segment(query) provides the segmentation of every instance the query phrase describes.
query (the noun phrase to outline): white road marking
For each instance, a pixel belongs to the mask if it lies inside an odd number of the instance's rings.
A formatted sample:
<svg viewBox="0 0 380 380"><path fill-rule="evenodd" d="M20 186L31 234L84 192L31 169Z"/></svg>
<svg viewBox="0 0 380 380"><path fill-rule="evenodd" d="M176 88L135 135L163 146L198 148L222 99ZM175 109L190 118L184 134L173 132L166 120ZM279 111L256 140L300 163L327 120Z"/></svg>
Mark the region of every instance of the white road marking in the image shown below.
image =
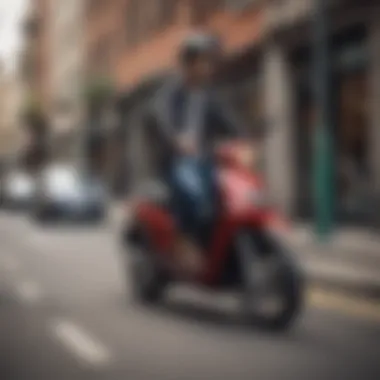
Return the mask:
<svg viewBox="0 0 380 380"><path fill-rule="evenodd" d="M40 287L37 283L30 281L24 281L17 285L16 289L19 296L22 300L30 303L31 302L35 302L42 298L42 291Z"/></svg>
<svg viewBox="0 0 380 380"><path fill-rule="evenodd" d="M52 237L45 233L37 232L29 236L28 237L28 244L35 246L33 247L38 247L38 248L45 245L47 243L51 243L49 242L54 241L54 237Z"/></svg>
<svg viewBox="0 0 380 380"><path fill-rule="evenodd" d="M52 331L55 336L65 347L68 350L78 358L83 364L98 367L107 365L110 361L111 355L108 349L92 337L81 328L66 320L56 320L52 325Z"/></svg>
<svg viewBox="0 0 380 380"><path fill-rule="evenodd" d="M317 277L323 275L325 278L338 279L342 280L342 282L347 281L358 283L361 284L371 283L380 285L380 279L377 271L369 269L364 269L360 268L350 265L346 265L339 262L322 262L318 260L306 260L304 264L308 274L312 277Z"/></svg>

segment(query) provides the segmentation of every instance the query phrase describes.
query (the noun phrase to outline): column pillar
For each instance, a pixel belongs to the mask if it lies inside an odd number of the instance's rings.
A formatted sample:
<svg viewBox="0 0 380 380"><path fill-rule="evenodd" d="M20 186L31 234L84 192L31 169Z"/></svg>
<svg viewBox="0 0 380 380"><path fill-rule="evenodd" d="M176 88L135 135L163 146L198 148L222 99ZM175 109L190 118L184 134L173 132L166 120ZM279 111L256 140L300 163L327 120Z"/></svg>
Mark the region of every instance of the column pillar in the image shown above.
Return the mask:
<svg viewBox="0 0 380 380"><path fill-rule="evenodd" d="M270 191L275 201L282 209L286 214L290 215L294 213L295 200L295 172L296 164L295 147L296 141L294 137L295 122L293 114L294 103L293 94L291 73L286 60L286 50L273 41L269 41L264 57L264 78L265 114L268 121L269 133L266 141L264 154L265 158L266 173Z"/></svg>

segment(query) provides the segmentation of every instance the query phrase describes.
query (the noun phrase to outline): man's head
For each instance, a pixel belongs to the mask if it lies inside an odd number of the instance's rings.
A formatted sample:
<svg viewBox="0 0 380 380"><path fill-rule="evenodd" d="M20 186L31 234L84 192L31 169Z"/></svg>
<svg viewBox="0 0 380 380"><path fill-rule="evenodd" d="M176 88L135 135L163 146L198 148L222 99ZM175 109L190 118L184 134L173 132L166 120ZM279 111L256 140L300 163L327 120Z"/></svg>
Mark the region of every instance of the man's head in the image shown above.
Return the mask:
<svg viewBox="0 0 380 380"><path fill-rule="evenodd" d="M218 61L220 57L220 47L217 39L211 35L198 33L190 36L183 42L180 48L179 61L185 81L194 85L204 85L210 82L214 75Z"/></svg>

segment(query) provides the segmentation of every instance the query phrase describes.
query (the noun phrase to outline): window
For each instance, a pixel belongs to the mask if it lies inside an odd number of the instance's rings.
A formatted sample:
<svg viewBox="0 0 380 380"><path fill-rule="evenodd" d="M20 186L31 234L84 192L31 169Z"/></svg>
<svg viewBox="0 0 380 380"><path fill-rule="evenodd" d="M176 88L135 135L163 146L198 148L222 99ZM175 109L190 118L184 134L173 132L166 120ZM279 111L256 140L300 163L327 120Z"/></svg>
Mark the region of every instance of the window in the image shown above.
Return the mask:
<svg viewBox="0 0 380 380"><path fill-rule="evenodd" d="M143 4L145 10L143 13L143 20L141 13L140 15L141 22L139 26L140 28L139 33L140 31L140 38L143 34L144 36L156 30L159 26L162 10L161 1L157 0L146 0L144 1L140 0ZM141 5L139 11L141 12Z"/></svg>
<svg viewBox="0 0 380 380"><path fill-rule="evenodd" d="M222 8L224 0L210 0L206 1L202 0L193 0L193 7L194 5L193 14L193 20L195 24L201 24L205 22L213 13Z"/></svg>
<svg viewBox="0 0 380 380"><path fill-rule="evenodd" d="M168 26L174 22L175 20L176 12L177 10L178 0L162 0L160 1L161 5L160 10L159 25L160 27L164 27Z"/></svg>
<svg viewBox="0 0 380 380"><path fill-rule="evenodd" d="M158 32L171 24L175 21L176 9L179 0L130 0L127 9L127 43L130 45L134 45L146 37Z"/></svg>
<svg viewBox="0 0 380 380"><path fill-rule="evenodd" d="M140 6L139 5L141 0L129 0L128 6L127 9L127 22L126 20L127 26L127 41L128 45L133 45L137 42L138 38L139 18L139 10Z"/></svg>
<svg viewBox="0 0 380 380"><path fill-rule="evenodd" d="M99 39L99 40L94 47L91 56L91 61L94 66L95 71L107 71L110 62L112 49L113 45L112 46L113 41L108 37L110 36L106 35Z"/></svg>
<svg viewBox="0 0 380 380"><path fill-rule="evenodd" d="M179 0L145 0L145 10L144 19L142 20L144 32L143 34L145 35L156 32L168 26L174 22L175 18L176 10L176 6Z"/></svg>

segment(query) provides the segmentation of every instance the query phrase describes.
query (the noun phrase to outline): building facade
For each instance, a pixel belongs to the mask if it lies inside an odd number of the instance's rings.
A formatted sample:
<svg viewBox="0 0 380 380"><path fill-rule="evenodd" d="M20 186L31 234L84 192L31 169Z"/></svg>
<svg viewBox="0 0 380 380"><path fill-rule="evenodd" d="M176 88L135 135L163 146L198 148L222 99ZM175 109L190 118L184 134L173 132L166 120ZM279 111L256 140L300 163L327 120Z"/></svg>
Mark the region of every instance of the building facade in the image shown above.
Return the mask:
<svg viewBox="0 0 380 380"><path fill-rule="evenodd" d="M97 110L99 111L87 109L87 123L88 129L87 142L89 165L106 179L113 177L114 166L112 157L118 142L113 140L110 130L115 126L115 114L113 104L113 98L114 86L117 87L116 65L118 57L122 54L125 47L125 40L126 8L128 0L109 1L101 0L87 0L84 23L85 33L85 41L84 46L86 61L86 84L93 88L95 83L106 82L110 85L111 94L106 95L111 98Z"/></svg>
<svg viewBox="0 0 380 380"><path fill-rule="evenodd" d="M332 118L330 133L333 142L334 156L334 183L332 187L335 201L335 216L338 222L376 223L380 194L379 188L380 144L378 99L380 95L379 36L379 5L374 1L349 2L345 1L330 2L329 44L330 48L331 85L330 102ZM314 193L313 189L315 125L318 110L314 102L313 42L311 30L314 3L310 0L306 1L289 0L281 3L269 5L266 14L264 61L265 74L266 114L275 129L266 143L267 173L274 195L279 203L292 215L307 218L313 217Z"/></svg>
<svg viewBox="0 0 380 380"><path fill-rule="evenodd" d="M205 29L215 32L222 40L229 54L236 54L257 43L262 29L262 2L251 0L240 1L242 5L238 6L239 1L210 0L211 1L193 0L160 0L152 2L148 0L128 0L125 7L127 17L124 32L124 45L123 54L119 55L117 65L117 81L121 89L130 88L138 84L142 78L151 77L160 72L172 69L176 66L176 49L185 36L194 29Z"/></svg>
<svg viewBox="0 0 380 380"><path fill-rule="evenodd" d="M36 0L31 2L23 24L24 40L24 46L21 56L20 75L23 91L19 115L20 126L24 135L19 161L28 170L38 170L41 163L47 159L49 149L47 140L48 124L48 116L51 105L50 87L51 75L50 48L50 13L49 0ZM25 115L29 114L32 108L39 113L38 122L31 122L30 118Z"/></svg>
<svg viewBox="0 0 380 380"><path fill-rule="evenodd" d="M1 116L0 123L0 156L5 157L17 153L21 147L24 135L23 135L20 123L20 110L23 98L23 88L19 77L14 73L8 74L0 73L0 112Z"/></svg>
<svg viewBox="0 0 380 380"><path fill-rule="evenodd" d="M75 0L60 1L56 0L50 0L50 46L51 80L50 84L51 106L49 114L54 135L55 151L57 155L72 159L76 159L81 154L80 147L82 139L83 121L83 103L82 99L84 71L84 2Z"/></svg>
<svg viewBox="0 0 380 380"><path fill-rule="evenodd" d="M75 159L80 153L80 130L83 111L82 98L84 69L84 22L84 2L73 0L64 1L52 0L36 0L31 3L31 7L25 23L25 46L22 59L22 70L27 96L32 97L41 105L50 135L49 140L50 147L55 159Z"/></svg>
<svg viewBox="0 0 380 380"><path fill-rule="evenodd" d="M32 93L40 102L46 113L50 108L51 97L50 93L51 79L51 72L50 37L51 27L50 0L36 0L31 3L24 25L24 37L25 42L21 65L22 79L28 93Z"/></svg>
<svg viewBox="0 0 380 380"><path fill-rule="evenodd" d="M86 72L88 77L105 76L110 77L114 82L117 79L115 75L116 63L117 57L123 53L125 46L125 34L126 16L128 0L106 1L108 0L86 0L85 23L85 44L86 66Z"/></svg>
<svg viewBox="0 0 380 380"><path fill-rule="evenodd" d="M209 30L219 35L226 49L227 57L223 80L223 89L227 97L241 112L248 125L254 126L263 118L269 127L265 145L265 171L274 198L289 215L309 218L313 215L313 149L315 117L318 111L314 103L312 35L313 0L258 1L254 0L118 0L56 1L54 16L46 17L50 0L36 0L38 27L34 34L34 77L46 105L52 110L66 110L69 96L78 95L79 78L107 76L115 83L119 99L118 106L119 128L110 144L112 153L111 166L117 179L149 175L149 144L141 126L141 116L147 99L165 75L175 69L177 47L186 35L194 29ZM330 2L331 86L331 105L333 117L333 128L336 213L339 220L366 221L373 219L373 202L380 203L380 108L376 106L380 97L379 7L374 0L335 0ZM79 68L84 57L84 72ZM49 38L48 28L54 31ZM47 54L50 47L54 54Z"/></svg>

